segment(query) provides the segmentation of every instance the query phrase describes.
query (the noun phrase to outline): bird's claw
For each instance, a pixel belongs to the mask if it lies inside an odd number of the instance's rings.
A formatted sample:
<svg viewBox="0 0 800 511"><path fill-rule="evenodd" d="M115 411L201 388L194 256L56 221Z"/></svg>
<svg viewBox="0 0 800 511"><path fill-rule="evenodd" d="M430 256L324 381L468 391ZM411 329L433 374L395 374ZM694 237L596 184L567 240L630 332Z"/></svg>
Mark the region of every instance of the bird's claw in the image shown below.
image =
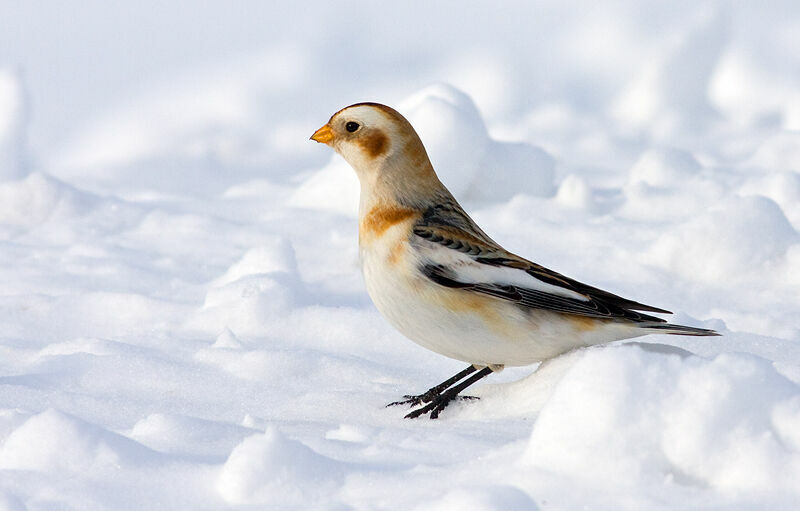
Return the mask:
<svg viewBox="0 0 800 511"><path fill-rule="evenodd" d="M430 395L426 394L416 395L403 395L404 400L392 402L385 406L388 407L404 405L408 404L411 409L425 403L429 403L441 395L440 394ZM461 395L457 395L451 399L466 400L479 400L479 396Z"/></svg>
<svg viewBox="0 0 800 511"><path fill-rule="evenodd" d="M428 413L430 419L437 419L439 415L452 401L459 400L477 400L481 398L474 396L448 395L444 393L429 398L425 400L420 399L414 400L422 396L410 396L411 399L399 402L391 403L387 406L410 403L412 408L421 404L428 403L423 407L412 411L404 417L410 419L417 418Z"/></svg>
<svg viewBox="0 0 800 511"><path fill-rule="evenodd" d="M485 367L477 372L474 366L469 367L447 380L420 395L405 395L403 400L390 403L386 407L409 404L413 408L422 405L422 407L408 413L404 418L416 418L429 412L429 419L436 419L442 410L448 406L450 402L457 399L466 400L475 400L480 398L475 396L459 395L466 388L491 373L493 369Z"/></svg>
<svg viewBox="0 0 800 511"><path fill-rule="evenodd" d="M419 405L423 403L427 403L431 401L436 398L440 394L434 394L429 391L419 395L403 395L404 400L398 401L393 402L386 405L388 407L409 404L412 408Z"/></svg>
<svg viewBox="0 0 800 511"><path fill-rule="evenodd" d="M446 392L433 398L430 403L423 407L408 413L404 418L411 419L417 418L425 414L430 413L429 418L433 420L438 418L439 414L453 401L458 400L476 400L481 398L474 396L449 395Z"/></svg>

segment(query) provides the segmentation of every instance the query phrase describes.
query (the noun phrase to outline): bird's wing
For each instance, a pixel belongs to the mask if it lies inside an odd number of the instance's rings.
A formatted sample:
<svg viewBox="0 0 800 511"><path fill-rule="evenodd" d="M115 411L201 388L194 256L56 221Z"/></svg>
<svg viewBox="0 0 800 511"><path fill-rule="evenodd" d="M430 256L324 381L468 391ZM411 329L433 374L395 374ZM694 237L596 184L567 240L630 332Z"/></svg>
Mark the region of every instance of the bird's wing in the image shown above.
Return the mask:
<svg viewBox="0 0 800 511"><path fill-rule="evenodd" d="M431 280L440 285L484 294L516 303L521 306L599 318L623 318L633 321L664 322L663 319L638 312L671 313L665 310L639 303L579 282L506 251L485 234L455 202L428 209L414 226L413 233L419 253L420 270Z"/></svg>

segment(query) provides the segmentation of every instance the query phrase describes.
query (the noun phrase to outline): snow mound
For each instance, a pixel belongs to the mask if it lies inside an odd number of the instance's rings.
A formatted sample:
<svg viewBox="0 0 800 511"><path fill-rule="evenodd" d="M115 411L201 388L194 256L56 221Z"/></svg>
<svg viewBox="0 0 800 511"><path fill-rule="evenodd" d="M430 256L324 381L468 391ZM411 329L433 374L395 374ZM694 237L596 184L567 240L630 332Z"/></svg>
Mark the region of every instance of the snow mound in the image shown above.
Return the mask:
<svg viewBox="0 0 800 511"><path fill-rule="evenodd" d="M447 511L459 509L468 509L472 511L503 511L507 510L524 511L537 511L541 508L523 491L512 486L497 485L493 486L476 486L463 487L450 490L443 497L420 505L414 508L420 511Z"/></svg>
<svg viewBox="0 0 800 511"><path fill-rule="evenodd" d="M723 285L730 282L746 282L758 276L752 269L775 263L784 257L789 247L800 241L798 235L775 202L764 197L753 196L749 197L733 197L720 202L704 214L672 229L658 238L651 248L649 255L656 264L684 275L690 275L705 282Z"/></svg>
<svg viewBox="0 0 800 511"><path fill-rule="evenodd" d="M457 198L491 201L507 200L520 192L538 196L553 196L555 189L553 184L555 160L542 149L527 144L499 142L491 139L480 113L470 97L456 88L446 84L436 84L425 88L401 102L398 107L416 129L424 143L439 178Z"/></svg>
<svg viewBox="0 0 800 511"><path fill-rule="evenodd" d="M796 131L783 131L774 134L761 143L756 151L748 161L750 164L773 171L781 171L800 172L800 134Z"/></svg>
<svg viewBox="0 0 800 511"><path fill-rule="evenodd" d="M103 339L82 337L61 342L55 342L46 346L38 352L39 357L54 357L77 354L86 354L100 356L110 355L115 353L113 342ZM131 304L126 304L124 308L129 309Z"/></svg>
<svg viewBox="0 0 800 511"><path fill-rule="evenodd" d="M288 204L294 207L311 209L339 214L353 217L357 215L359 196L359 181L351 167L338 154L334 154L328 164L321 169L315 172L298 186L288 199Z"/></svg>
<svg viewBox="0 0 800 511"><path fill-rule="evenodd" d="M219 287L212 287L207 293L203 306L189 326L200 327L206 330L219 331L223 328L231 328L238 332L245 333L258 332L266 326L265 320L288 312L297 301L296 278L282 274L257 274L243 277L229 284Z"/></svg>
<svg viewBox="0 0 800 511"><path fill-rule="evenodd" d="M800 173L790 172L773 172L752 177L742 185L739 192L745 195L761 195L775 201L781 208L796 230L800 230Z"/></svg>
<svg viewBox="0 0 800 511"><path fill-rule="evenodd" d="M242 343L236 335L229 328L225 327L221 333L217 337L212 347L214 348L229 349L239 349L243 347Z"/></svg>
<svg viewBox="0 0 800 511"><path fill-rule="evenodd" d="M232 504L243 505L269 505L274 508L299 507L308 509L332 493L343 478L342 464L317 453L300 442L287 438L274 428L270 428L265 433L248 437L234 448L221 470L217 482L217 488L223 499Z"/></svg>
<svg viewBox="0 0 800 511"><path fill-rule="evenodd" d="M707 210L709 204L713 204L726 194L728 189L713 171L702 167L693 155L686 151L670 148L659 148L645 151L632 166L628 173L627 180L622 189L625 201L618 214L632 219L662 221L666 218L677 219L688 219Z"/></svg>
<svg viewBox="0 0 800 511"><path fill-rule="evenodd" d="M741 354L722 354L711 360L647 353L637 348L623 347L588 350L557 386L533 428L527 450L522 457L524 463L580 477L595 484L635 486L649 482L717 488L729 492L757 492L775 488L800 494L796 482L800 477L800 455L796 426L800 417L800 386L777 373L770 362L754 356Z"/></svg>
<svg viewBox="0 0 800 511"><path fill-rule="evenodd" d="M713 12L701 12L680 37L665 45L661 55L651 60L618 98L613 109L618 118L633 126L649 130L658 138L675 134L678 130L701 127L716 115L707 98L707 89L717 61L728 38L726 17Z"/></svg>
<svg viewBox="0 0 800 511"><path fill-rule="evenodd" d="M544 150L528 144L491 141L481 162L475 177L464 198L488 202L497 202L507 200L520 193L541 197L550 197L554 195L555 160Z"/></svg>
<svg viewBox="0 0 800 511"><path fill-rule="evenodd" d="M211 284L215 287L221 287L251 275L277 273L293 273L297 271L294 251L289 240L284 237L275 237L268 245L251 248L220 277Z"/></svg>
<svg viewBox="0 0 800 511"><path fill-rule="evenodd" d="M44 472L76 473L117 468L121 466L136 466L157 459L157 454L143 446L127 438L54 409L49 409L31 417L8 436L0 448L0 469L26 470Z"/></svg>
<svg viewBox="0 0 800 511"><path fill-rule="evenodd" d="M680 185L683 181L699 172L702 167L690 153L674 149L647 150L632 167L629 174L629 183L644 183L651 186L660 187L674 187Z"/></svg>
<svg viewBox="0 0 800 511"><path fill-rule="evenodd" d="M69 245L71 249L76 249L82 240L97 234L114 234L138 223L141 213L137 206L114 197L102 196L80 189L44 173L34 172L20 180L0 182L0 239L11 238L35 231L37 236L51 243ZM97 252L99 247L95 246L88 249Z"/></svg>
<svg viewBox="0 0 800 511"><path fill-rule="evenodd" d="M220 332L228 328L240 333L254 333L263 332L269 326L269 319L288 312L304 295L302 282L298 274L294 251L290 242L284 237L275 237L270 240L265 240L267 244L247 250L238 261L231 265L225 273L210 283L202 308L189 319L187 326L209 332Z"/></svg>
<svg viewBox="0 0 800 511"><path fill-rule="evenodd" d="M227 454L239 441L242 436L252 432L252 430L240 426L173 414L153 413L138 421L131 430L129 436L133 439L150 448L161 452L186 455L204 455L212 452L221 455Z"/></svg>
<svg viewBox="0 0 800 511"><path fill-rule="evenodd" d="M348 424L340 424L338 428L333 430L326 432L325 437L326 439L342 441L342 442L365 443L369 438L371 432L367 430L370 429Z"/></svg>
<svg viewBox="0 0 800 511"><path fill-rule="evenodd" d="M52 177L36 172L21 180L0 183L0 224L4 226L23 228L30 228L40 224L50 218L74 217L87 212L94 206L99 203L99 197L83 192Z"/></svg>
<svg viewBox="0 0 800 511"><path fill-rule="evenodd" d="M28 119L28 114L26 102L26 93L19 72L0 68L0 181L18 179L23 177L26 173L26 134Z"/></svg>
<svg viewBox="0 0 800 511"><path fill-rule="evenodd" d="M770 59L766 59L752 48L747 48L740 44L732 44L723 52L716 65L710 81L708 91L709 99L716 108L724 112L726 116L740 124L757 123L783 118L784 129L795 130L799 128L797 113L798 99L796 78L785 76L771 67L768 61L780 57L773 54ZM787 48L798 42L786 42Z"/></svg>
<svg viewBox="0 0 800 511"><path fill-rule="evenodd" d="M440 179L456 197L462 197L480 170L480 164L487 150L490 141L486 127L477 108L469 96L454 87L444 84L435 84L421 90L402 101L397 107L406 117L415 129L424 143L429 156Z"/></svg>
<svg viewBox="0 0 800 511"><path fill-rule="evenodd" d="M557 203L568 208L586 210L590 212L596 210L597 206L592 189L588 184L584 178L574 174L569 174L564 178L560 184L555 198Z"/></svg>

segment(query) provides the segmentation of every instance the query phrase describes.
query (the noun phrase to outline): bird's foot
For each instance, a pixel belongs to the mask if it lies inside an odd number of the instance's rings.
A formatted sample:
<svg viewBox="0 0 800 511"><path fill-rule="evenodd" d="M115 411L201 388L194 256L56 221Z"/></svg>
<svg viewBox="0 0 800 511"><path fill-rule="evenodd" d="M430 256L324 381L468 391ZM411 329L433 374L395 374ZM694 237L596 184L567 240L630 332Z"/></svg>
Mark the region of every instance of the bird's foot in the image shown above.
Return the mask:
<svg viewBox="0 0 800 511"><path fill-rule="evenodd" d="M430 402L440 394L431 391L434 389L432 389L422 394L418 395L403 395L404 400L392 402L385 406L388 407L409 404L412 408L421 404Z"/></svg>
<svg viewBox="0 0 800 511"><path fill-rule="evenodd" d="M427 392L420 395L404 395L404 400L392 402L385 406L388 407L403 405L409 404L411 409L424 403L430 403L442 394L434 394ZM481 397L466 395L457 395L452 399L465 400L477 400Z"/></svg>
<svg viewBox="0 0 800 511"><path fill-rule="evenodd" d="M453 400L477 400L481 398L474 396L461 396L454 392L445 391L445 392L435 396L429 400L427 405L411 412L406 415L405 418L409 419L413 419L429 413L429 419L437 419L441 411L443 411Z"/></svg>
<svg viewBox="0 0 800 511"><path fill-rule="evenodd" d="M472 365L451 378L420 395L406 395L404 400L390 403L386 406L410 404L412 408L427 403L426 405L407 414L405 418L416 418L424 414L430 413L430 419L436 419L444 408L452 401L456 399L469 400L480 399L475 396L460 396L459 393L482 378L492 373L493 369L489 367L485 367L475 373L476 368ZM469 378L464 379L467 375Z"/></svg>

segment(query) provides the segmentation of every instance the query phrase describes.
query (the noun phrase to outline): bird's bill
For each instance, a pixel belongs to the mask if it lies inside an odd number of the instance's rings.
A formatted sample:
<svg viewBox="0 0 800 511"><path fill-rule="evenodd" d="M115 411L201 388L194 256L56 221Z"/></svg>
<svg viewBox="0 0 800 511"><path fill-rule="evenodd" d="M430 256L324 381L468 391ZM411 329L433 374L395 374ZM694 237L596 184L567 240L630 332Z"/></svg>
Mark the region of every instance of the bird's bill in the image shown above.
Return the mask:
<svg viewBox="0 0 800 511"><path fill-rule="evenodd" d="M329 124L325 124L325 125L318 129L310 138L310 139L320 143L327 144L334 139L334 134Z"/></svg>

